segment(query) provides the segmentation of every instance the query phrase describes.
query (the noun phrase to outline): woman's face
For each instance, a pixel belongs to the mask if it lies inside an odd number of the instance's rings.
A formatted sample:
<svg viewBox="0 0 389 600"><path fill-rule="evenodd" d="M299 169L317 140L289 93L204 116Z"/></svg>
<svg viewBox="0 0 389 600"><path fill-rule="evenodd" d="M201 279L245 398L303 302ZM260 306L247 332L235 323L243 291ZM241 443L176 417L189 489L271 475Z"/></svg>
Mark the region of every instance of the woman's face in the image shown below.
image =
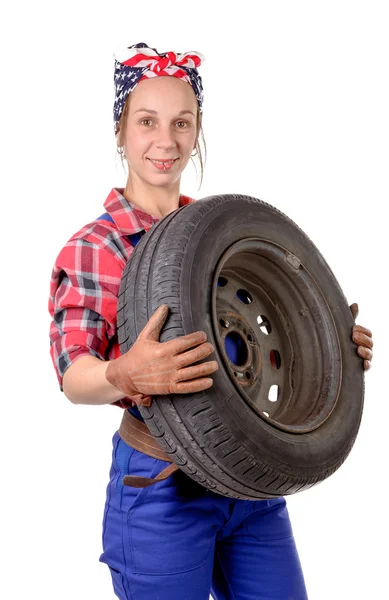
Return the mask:
<svg viewBox="0 0 389 600"><path fill-rule="evenodd" d="M197 115L198 105L193 89L188 83L171 76L162 76L141 81L130 95L129 100L129 107L123 145L129 167L130 176L139 178L150 185L163 186L169 186L179 179L189 160L197 140Z"/></svg>

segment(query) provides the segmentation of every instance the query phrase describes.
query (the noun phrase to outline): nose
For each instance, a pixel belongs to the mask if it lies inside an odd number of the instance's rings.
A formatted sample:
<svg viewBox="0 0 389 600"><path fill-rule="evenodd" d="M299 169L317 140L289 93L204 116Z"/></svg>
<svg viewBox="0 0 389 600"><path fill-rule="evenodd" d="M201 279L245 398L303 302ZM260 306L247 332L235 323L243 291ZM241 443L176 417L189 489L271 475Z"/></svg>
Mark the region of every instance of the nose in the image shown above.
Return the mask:
<svg viewBox="0 0 389 600"><path fill-rule="evenodd" d="M174 136L174 132L172 130L170 126L165 126L160 128L158 136L156 142L156 147L163 150L167 152L172 149L176 147L176 141Z"/></svg>

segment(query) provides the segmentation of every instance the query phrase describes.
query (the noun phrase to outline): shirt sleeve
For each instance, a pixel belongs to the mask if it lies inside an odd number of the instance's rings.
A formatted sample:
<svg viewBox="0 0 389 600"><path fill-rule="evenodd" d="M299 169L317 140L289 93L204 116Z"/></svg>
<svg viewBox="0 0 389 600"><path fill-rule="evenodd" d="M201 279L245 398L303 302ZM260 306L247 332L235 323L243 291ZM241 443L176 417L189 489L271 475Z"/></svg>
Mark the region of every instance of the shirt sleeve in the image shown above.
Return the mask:
<svg viewBox="0 0 389 600"><path fill-rule="evenodd" d="M120 354L118 344L115 344L116 330L117 300L124 263L104 247L83 239L71 239L61 251L56 260L52 273L50 284L49 311L52 318L50 326L50 353L61 390L63 391L62 383L64 374L71 364L84 355L91 355L103 360L116 357Z"/></svg>

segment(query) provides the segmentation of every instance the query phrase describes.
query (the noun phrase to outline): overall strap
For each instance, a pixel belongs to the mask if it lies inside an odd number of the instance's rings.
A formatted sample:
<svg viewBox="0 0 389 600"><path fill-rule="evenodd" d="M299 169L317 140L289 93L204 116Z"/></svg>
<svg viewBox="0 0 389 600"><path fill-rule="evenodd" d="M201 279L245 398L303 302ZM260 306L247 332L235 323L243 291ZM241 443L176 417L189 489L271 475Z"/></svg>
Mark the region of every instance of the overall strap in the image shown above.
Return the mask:
<svg viewBox="0 0 389 600"><path fill-rule="evenodd" d="M123 416L121 424L119 428L119 435L125 442L139 451L157 459L172 463L166 467L154 478L148 478L139 476L125 475L122 480L123 485L139 488L144 488L167 478L180 468L163 452L163 451L146 426L137 406L129 408L123 412ZM146 231L143 231L126 236L134 248ZM104 220L114 222L112 217L108 213L104 213L96 220Z"/></svg>
<svg viewBox="0 0 389 600"><path fill-rule="evenodd" d="M140 240L143 235L144 235L145 231L141 231L133 234L128 235L127 237L131 244L135 247L136 245ZM107 213L105 213L96 219L99 220L105 220L113 223L114 221L112 217Z"/></svg>
<svg viewBox="0 0 389 600"><path fill-rule="evenodd" d="M135 247L140 240L143 235L144 235L145 231L140 232L128 235L127 238L131 244ZM127 409L132 413L132 415L134 416L139 420L143 422L144 421L139 410L137 406L134 406ZM114 223L113 218L108 213L104 213L96 220L105 220Z"/></svg>

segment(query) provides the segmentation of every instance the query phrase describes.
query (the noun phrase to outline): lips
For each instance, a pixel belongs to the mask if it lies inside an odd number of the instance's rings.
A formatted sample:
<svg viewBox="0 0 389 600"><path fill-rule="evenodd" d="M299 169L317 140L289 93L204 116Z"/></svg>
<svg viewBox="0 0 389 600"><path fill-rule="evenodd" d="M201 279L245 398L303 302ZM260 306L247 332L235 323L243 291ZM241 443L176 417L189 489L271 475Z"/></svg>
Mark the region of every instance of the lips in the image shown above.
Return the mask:
<svg viewBox="0 0 389 600"><path fill-rule="evenodd" d="M149 158L147 159L153 162L166 163L175 162L173 161L178 160L178 158L162 159L153 159Z"/></svg>
<svg viewBox="0 0 389 600"><path fill-rule="evenodd" d="M148 158L152 165L159 170L167 171L168 170L173 166L178 159L179 158L173 159L163 159L161 160Z"/></svg>

